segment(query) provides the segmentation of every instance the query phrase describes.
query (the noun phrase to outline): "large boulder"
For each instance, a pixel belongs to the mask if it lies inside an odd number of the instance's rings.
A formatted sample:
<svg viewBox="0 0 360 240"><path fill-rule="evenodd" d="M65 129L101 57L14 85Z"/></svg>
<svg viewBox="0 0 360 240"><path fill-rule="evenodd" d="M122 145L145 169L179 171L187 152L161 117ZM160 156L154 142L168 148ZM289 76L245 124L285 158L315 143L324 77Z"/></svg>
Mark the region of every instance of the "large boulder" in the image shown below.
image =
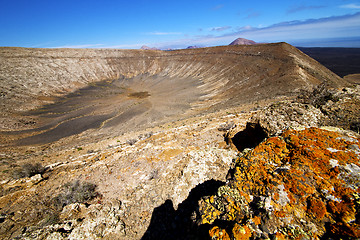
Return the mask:
<svg viewBox="0 0 360 240"><path fill-rule="evenodd" d="M321 110L325 117L324 125L327 125L339 127L345 129L352 130L359 133L360 131L360 86L350 87L339 89L329 89L325 84L321 84L315 88L311 91L305 91L301 94L299 96L297 100L302 103L306 104L310 104Z"/></svg>
<svg viewBox="0 0 360 240"><path fill-rule="evenodd" d="M295 102L283 101L271 105L258 112L252 117L248 123L248 125L253 126L258 125L262 128L266 135L268 137L280 134L285 129L309 127L316 127L321 125L324 117L321 111L313 106L308 104L303 104Z"/></svg>
<svg viewBox="0 0 360 240"><path fill-rule="evenodd" d="M345 88L340 91L336 92L331 100L326 101L324 105L320 106L321 111L324 113L327 118L326 124L329 125L340 127L344 129L349 129L354 131L358 133L360 132L360 85L355 88Z"/></svg>
<svg viewBox="0 0 360 240"><path fill-rule="evenodd" d="M298 129L308 127L320 127L324 121L325 117L319 109L311 105L288 101L281 101L273 104L259 111L252 116L248 122L245 129L239 132L229 132L226 136L229 140L240 152L246 148L253 148L265 139L265 138L278 135L283 131L287 129Z"/></svg>

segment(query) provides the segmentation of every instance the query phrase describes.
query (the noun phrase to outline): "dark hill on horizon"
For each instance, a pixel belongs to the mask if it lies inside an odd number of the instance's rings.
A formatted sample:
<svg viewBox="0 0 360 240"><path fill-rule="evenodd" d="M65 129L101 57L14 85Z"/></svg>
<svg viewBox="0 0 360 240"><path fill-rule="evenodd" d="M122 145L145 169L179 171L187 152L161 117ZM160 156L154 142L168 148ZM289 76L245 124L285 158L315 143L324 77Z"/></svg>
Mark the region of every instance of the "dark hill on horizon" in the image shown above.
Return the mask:
<svg viewBox="0 0 360 240"><path fill-rule="evenodd" d="M313 58L332 71L341 77L351 74L360 74L360 48L347 48L325 47L315 47L311 48L307 47L296 47L301 51Z"/></svg>

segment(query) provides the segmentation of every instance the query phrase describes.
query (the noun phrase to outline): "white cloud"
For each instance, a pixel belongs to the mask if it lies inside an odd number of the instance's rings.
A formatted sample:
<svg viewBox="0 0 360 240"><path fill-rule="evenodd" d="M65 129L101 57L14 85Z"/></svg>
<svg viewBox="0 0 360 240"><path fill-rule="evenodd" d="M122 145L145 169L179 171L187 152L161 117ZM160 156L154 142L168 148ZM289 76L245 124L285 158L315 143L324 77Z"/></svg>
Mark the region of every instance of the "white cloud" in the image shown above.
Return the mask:
<svg viewBox="0 0 360 240"><path fill-rule="evenodd" d="M231 26L224 26L222 27L215 27L210 30L213 31L218 31L219 32L224 31L231 28Z"/></svg>
<svg viewBox="0 0 360 240"><path fill-rule="evenodd" d="M360 5L356 4L349 4L340 6L342 8L356 9L360 9Z"/></svg>
<svg viewBox="0 0 360 240"><path fill-rule="evenodd" d="M162 49L174 48L184 48L191 45L206 46L227 45L235 39L240 37L250 39L259 42L278 42L283 41L291 43L298 43L305 40L311 43L311 41L318 41L322 39L346 38L349 39L360 39L360 12L350 15L339 16L317 19L310 19L302 21L297 20L295 21L283 22L266 27L258 27L246 26L235 28L238 31L220 35L199 35L191 37L187 37L156 43L149 43L143 42L135 44L110 45L96 44L74 45L60 46L67 48L128 48L137 49L144 45L155 47ZM163 36L173 34L181 34L176 32L153 32L148 34ZM216 31L225 27L220 27L216 28L212 28Z"/></svg>
<svg viewBox="0 0 360 240"><path fill-rule="evenodd" d="M285 22L273 25L268 27L255 29L253 30L238 32L238 34L242 34L247 37L258 39L261 41L288 41L294 39L307 39L311 38L315 39L320 38L347 37L360 37L360 13L350 15L340 16L318 19L310 19L303 21L297 21Z"/></svg>
<svg viewBox="0 0 360 240"><path fill-rule="evenodd" d="M166 42L157 44L157 48L164 48L173 47L182 48L191 45L196 45L211 46L228 44L236 38L241 37L253 40L259 42L278 42L282 41L289 42L301 41L303 39L309 40L339 38L360 38L360 12L352 15L337 16L318 19L310 19L302 21L293 21L280 23L267 27L260 27L256 28L249 26L242 27L236 32L219 36L205 35L192 38L180 39L170 42Z"/></svg>
<svg viewBox="0 0 360 240"><path fill-rule="evenodd" d="M237 30L237 31L241 31L252 30L257 29L249 25L245 25L247 26L238 27Z"/></svg>

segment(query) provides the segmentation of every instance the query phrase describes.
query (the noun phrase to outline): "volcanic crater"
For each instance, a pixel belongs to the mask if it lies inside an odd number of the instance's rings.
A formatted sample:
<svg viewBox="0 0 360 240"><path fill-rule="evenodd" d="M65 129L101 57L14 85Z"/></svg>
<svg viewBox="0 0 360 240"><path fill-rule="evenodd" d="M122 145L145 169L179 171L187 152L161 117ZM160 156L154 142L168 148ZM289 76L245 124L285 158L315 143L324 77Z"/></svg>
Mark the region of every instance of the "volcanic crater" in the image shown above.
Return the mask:
<svg viewBox="0 0 360 240"><path fill-rule="evenodd" d="M165 123L200 115L243 104L276 97L293 95L301 89L308 88L325 81L332 86L344 85L344 81L321 65L295 48L285 43L250 46L232 46L171 51L87 49L39 49L1 48L0 82L2 91L2 102L0 109L4 115L0 120L1 138L2 145L25 145L50 143L66 137L78 134L90 129L96 129L96 135L113 136L126 132L139 130ZM91 138L94 136L90 133L85 135Z"/></svg>

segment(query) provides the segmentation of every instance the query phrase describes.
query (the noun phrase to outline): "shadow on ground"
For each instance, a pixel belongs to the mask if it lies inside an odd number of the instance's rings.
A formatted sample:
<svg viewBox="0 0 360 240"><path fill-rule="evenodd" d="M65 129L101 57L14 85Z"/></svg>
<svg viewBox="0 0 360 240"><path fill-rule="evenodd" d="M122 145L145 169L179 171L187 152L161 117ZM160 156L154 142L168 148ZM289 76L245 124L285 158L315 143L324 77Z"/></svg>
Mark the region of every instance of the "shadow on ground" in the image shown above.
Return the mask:
<svg viewBox="0 0 360 240"><path fill-rule="evenodd" d="M209 235L208 233L210 226L209 224L198 226L196 217L199 216L198 203L201 197L216 194L218 188L226 183L214 180L210 180L198 185L190 191L188 198L181 203L179 205L177 210L175 210L172 201L168 199L160 206L154 209L149 227L143 236L141 240L164 239L209 239Z"/></svg>
<svg viewBox="0 0 360 240"><path fill-rule="evenodd" d="M258 124L251 123L247 123L246 128L246 129L235 134L233 138L231 139L233 143L240 152L244 150L246 148L253 148L263 141L266 137L268 137L266 133L262 127Z"/></svg>

